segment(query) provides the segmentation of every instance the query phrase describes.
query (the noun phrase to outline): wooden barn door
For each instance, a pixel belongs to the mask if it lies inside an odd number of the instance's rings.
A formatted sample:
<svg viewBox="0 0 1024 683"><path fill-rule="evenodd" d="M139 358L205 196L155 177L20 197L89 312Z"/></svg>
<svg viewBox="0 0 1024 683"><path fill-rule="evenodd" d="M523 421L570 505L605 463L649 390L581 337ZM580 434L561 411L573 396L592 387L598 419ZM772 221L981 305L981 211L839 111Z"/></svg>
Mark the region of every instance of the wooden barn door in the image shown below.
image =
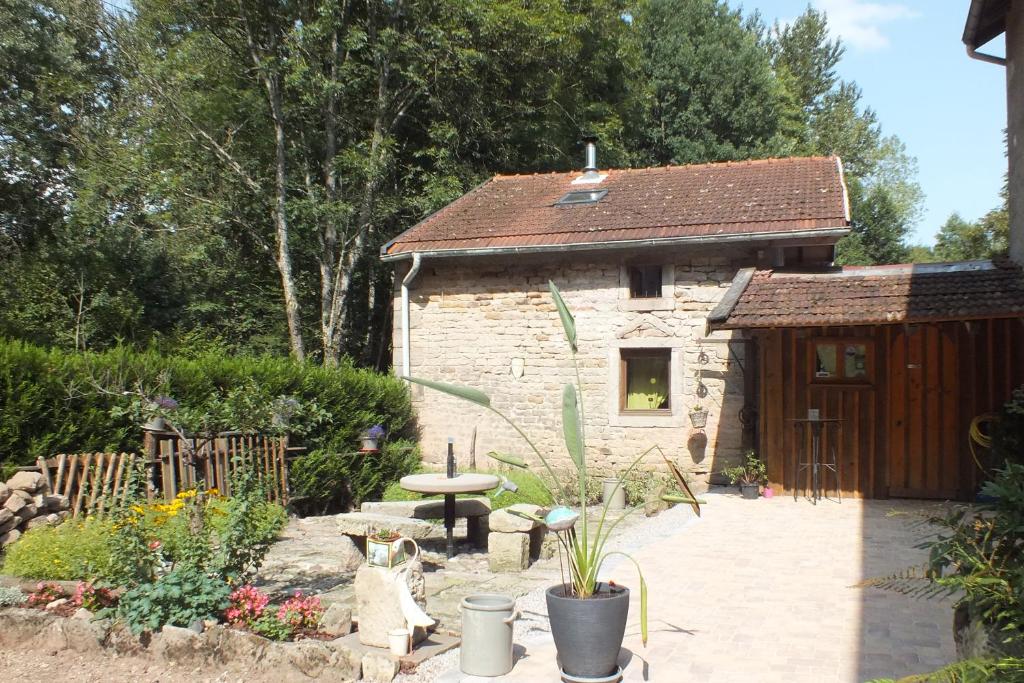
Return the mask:
<svg viewBox="0 0 1024 683"><path fill-rule="evenodd" d="M890 339L890 369L888 399L889 426L887 443L889 496L897 497L954 499L958 494L959 446L958 442L959 392L956 339L948 330L937 325L919 325L893 328Z"/></svg>

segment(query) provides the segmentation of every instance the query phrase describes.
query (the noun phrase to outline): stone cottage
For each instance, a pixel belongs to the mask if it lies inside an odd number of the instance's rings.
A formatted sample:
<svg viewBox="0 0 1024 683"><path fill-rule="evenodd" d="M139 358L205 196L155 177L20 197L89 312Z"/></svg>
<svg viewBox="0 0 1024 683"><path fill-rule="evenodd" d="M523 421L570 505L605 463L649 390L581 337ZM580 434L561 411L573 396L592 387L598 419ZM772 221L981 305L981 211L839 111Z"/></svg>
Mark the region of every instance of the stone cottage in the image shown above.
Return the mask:
<svg viewBox="0 0 1024 683"><path fill-rule="evenodd" d="M835 157L794 158L621 170L597 170L595 143L587 142L587 166L579 172L494 177L384 245L380 258L396 265L394 363L397 374L471 386L487 392L495 406L517 422L558 467L569 465L561 435L561 386L575 377L558 317L548 292L548 280L555 282L577 319L586 434L592 470L623 470L640 451L657 444L700 484L753 444L757 412L754 386L756 354L747 353L740 332L708 330L707 317L723 300L741 269L785 266L819 268L832 264L835 243L849 232L849 209L841 161ZM426 462L443 462L447 439L453 438L460 466L485 465L487 451L526 455L527 447L509 426L488 411L415 385L411 388ZM709 413L704 427L693 427L688 414L698 405ZM655 452L646 465L653 469L662 462Z"/></svg>

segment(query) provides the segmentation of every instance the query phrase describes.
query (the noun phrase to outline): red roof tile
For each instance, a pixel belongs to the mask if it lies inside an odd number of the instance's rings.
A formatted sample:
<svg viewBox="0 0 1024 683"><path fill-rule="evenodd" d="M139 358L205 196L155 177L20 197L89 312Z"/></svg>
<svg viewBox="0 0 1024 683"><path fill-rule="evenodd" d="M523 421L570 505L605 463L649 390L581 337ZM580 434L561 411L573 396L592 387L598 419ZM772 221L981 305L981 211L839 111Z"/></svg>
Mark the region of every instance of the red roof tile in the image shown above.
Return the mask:
<svg viewBox="0 0 1024 683"><path fill-rule="evenodd" d="M755 272L731 310L712 322L713 327L720 329L862 325L886 323L919 322L1024 316L1024 273L1009 262L973 261L956 263L858 267L848 267L825 273L793 273L762 271Z"/></svg>
<svg viewBox="0 0 1024 683"><path fill-rule="evenodd" d="M608 176L598 184L572 185L580 172L495 177L401 234L381 251L384 256L393 258L406 253L470 249L494 250L565 245L598 245L611 242L762 234L768 237L784 232L847 228L848 222L845 190L839 158L832 157L774 159L684 166L602 171ZM556 202L571 190L608 189L606 197L592 205L556 206Z"/></svg>

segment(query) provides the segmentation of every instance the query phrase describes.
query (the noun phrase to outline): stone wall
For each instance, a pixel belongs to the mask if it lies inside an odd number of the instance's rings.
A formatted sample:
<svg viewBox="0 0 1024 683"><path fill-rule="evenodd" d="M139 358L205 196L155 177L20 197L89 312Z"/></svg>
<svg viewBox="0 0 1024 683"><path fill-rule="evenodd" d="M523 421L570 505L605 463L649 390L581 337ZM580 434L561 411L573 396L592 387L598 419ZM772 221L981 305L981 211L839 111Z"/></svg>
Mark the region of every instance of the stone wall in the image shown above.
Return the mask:
<svg viewBox="0 0 1024 683"><path fill-rule="evenodd" d="M643 450L657 444L701 485L710 473L734 462L742 448L738 413L743 405L742 343L721 343L730 336L719 332L708 340L705 317L724 294L738 268L752 263L754 255L732 246L713 252L661 252L658 256L622 255L585 259L573 254L481 260L426 259L410 290L412 376L476 387L489 394L495 406L519 424L557 469L570 466L561 435L561 387L575 377L558 316L548 292L548 279L555 281L576 318L589 460L594 470L621 471ZM417 386L412 389L426 462L443 463L447 438L453 436L460 467L467 467L474 427L476 463L485 467L488 450L509 452L529 457L528 448L509 426L487 410ZM618 393L620 348L671 348L671 414L656 417L620 414ZM660 263L663 267L662 299L630 301L625 263ZM394 367L401 369L400 282L409 265L399 263L396 276ZM698 401L711 412L703 435L689 427L688 411ZM708 360L699 370L708 395L698 400L697 367L701 350ZM661 457L652 452L644 463L647 469L661 468Z"/></svg>

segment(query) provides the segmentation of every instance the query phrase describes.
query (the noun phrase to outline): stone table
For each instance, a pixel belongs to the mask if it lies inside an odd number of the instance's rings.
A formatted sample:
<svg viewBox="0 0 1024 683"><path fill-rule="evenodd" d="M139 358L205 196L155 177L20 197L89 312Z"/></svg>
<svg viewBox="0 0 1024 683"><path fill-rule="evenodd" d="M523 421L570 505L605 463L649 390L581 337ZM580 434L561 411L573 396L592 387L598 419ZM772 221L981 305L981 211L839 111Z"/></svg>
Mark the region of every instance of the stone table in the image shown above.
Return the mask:
<svg viewBox="0 0 1024 683"><path fill-rule="evenodd" d="M496 475L473 473L466 473L449 476L444 473L425 473L404 476L400 480L401 488L415 492L431 494L444 494L445 508L445 523L447 542L447 558L454 557L454 539L453 532L455 521L455 495L461 493L480 493L496 488L499 484L499 479Z"/></svg>

